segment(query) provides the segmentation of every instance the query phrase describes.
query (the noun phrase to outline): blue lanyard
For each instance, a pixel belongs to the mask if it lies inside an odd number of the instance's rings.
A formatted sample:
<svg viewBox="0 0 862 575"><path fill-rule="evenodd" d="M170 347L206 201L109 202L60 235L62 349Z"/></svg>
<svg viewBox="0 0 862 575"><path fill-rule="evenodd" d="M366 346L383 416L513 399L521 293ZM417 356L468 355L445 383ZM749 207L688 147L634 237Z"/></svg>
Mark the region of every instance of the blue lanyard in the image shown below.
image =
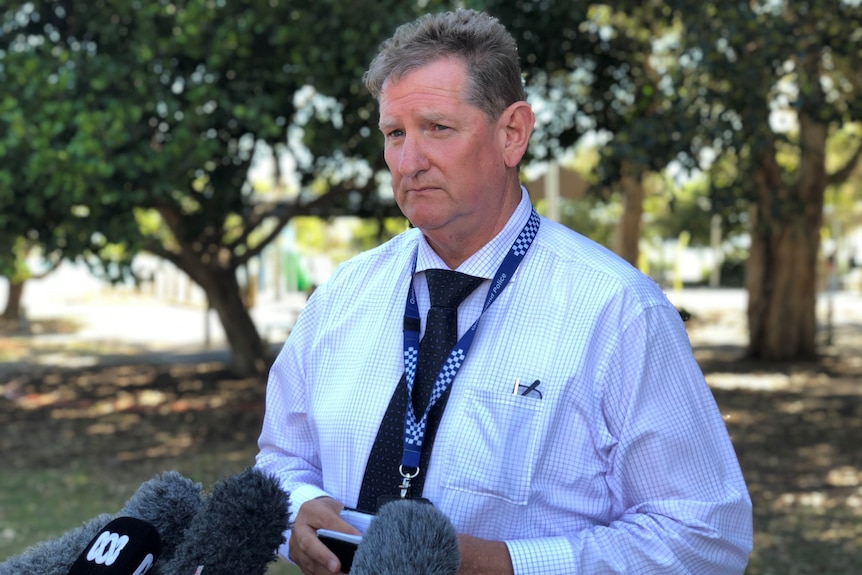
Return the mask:
<svg viewBox="0 0 862 575"><path fill-rule="evenodd" d="M460 368L471 345L480 319L511 279L533 241L538 230L540 219L536 211L532 210L530 217L498 269L489 288L484 305L479 317L455 345L438 373L427 407L418 421L412 403L409 399L405 415L403 453L400 472L405 479L404 487L409 486L409 479L417 475L428 417L432 407L444 394L451 384ZM412 397L418 352L420 317L411 275L415 274L417 256L414 256L404 318L404 353L405 375L408 392L408 398ZM406 469L414 469L414 474L407 474Z"/></svg>

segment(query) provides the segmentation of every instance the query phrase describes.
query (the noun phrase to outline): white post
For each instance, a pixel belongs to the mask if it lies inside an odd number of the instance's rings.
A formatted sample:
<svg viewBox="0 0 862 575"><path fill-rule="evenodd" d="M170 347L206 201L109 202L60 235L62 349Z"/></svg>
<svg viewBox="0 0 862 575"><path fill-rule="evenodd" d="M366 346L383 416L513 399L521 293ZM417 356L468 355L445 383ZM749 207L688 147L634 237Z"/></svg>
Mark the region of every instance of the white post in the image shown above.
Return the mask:
<svg viewBox="0 0 862 575"><path fill-rule="evenodd" d="M720 286L721 274L721 268L723 261L723 255L721 249L722 232L721 225L721 216L718 214L713 214L711 221L711 245L713 256L713 264L710 276L710 288L717 288Z"/></svg>
<svg viewBox="0 0 862 575"><path fill-rule="evenodd" d="M547 217L552 220L558 222L560 219L560 175L559 166L556 162L552 161L548 163L548 169L545 178L545 196L547 208Z"/></svg>

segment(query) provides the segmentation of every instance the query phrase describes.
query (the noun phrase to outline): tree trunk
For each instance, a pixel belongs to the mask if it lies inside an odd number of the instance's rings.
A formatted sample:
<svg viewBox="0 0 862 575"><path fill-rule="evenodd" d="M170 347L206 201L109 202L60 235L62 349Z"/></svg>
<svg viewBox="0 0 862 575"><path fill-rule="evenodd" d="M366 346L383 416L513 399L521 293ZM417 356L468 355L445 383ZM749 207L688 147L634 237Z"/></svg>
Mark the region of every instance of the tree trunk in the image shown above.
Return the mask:
<svg viewBox="0 0 862 575"><path fill-rule="evenodd" d="M643 203L645 195L643 184L640 174L634 174L624 167L621 179L621 184L623 192L623 213L617 227L616 248L616 253L634 266L638 267L640 233L643 210Z"/></svg>
<svg viewBox="0 0 862 575"><path fill-rule="evenodd" d="M206 277L201 285L207 295L209 303L216 312L223 327L233 354L233 368L240 375L265 375L272 360L271 353L263 341L244 303L235 270L226 270L205 268Z"/></svg>
<svg viewBox="0 0 862 575"><path fill-rule="evenodd" d="M21 304L25 282L25 281L17 282L9 279L9 288L6 306L2 316L4 320L17 321L21 319Z"/></svg>
<svg viewBox="0 0 862 575"><path fill-rule="evenodd" d="M774 146L770 145L759 170L755 174L757 200L752 207L751 251L746 267L746 286L748 293L749 352L751 356L768 360L812 359L816 357L816 307L817 261L819 250L823 203L826 181L825 162L826 126L800 113L800 164L797 182L791 186L782 181L781 172L776 159Z"/></svg>
<svg viewBox="0 0 862 575"><path fill-rule="evenodd" d="M232 352L233 370L240 376L265 375L272 361L270 350L263 342L244 302L238 280L236 268L230 265L227 258L220 263L217 258L210 259L209 265L203 262L200 257L190 252L170 260L181 269L198 285L204 290L210 306L216 311Z"/></svg>

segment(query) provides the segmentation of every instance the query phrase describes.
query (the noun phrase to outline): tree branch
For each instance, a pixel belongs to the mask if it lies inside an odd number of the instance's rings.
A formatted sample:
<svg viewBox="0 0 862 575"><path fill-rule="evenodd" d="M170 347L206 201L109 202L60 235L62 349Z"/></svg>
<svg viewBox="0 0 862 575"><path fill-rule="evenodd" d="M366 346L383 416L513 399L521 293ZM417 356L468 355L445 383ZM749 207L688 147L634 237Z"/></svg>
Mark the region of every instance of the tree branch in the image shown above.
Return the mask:
<svg viewBox="0 0 862 575"><path fill-rule="evenodd" d="M842 168L831 174L827 175L827 185L836 185L847 181L862 158L862 143L860 143L851 157Z"/></svg>
<svg viewBox="0 0 862 575"><path fill-rule="evenodd" d="M333 186L326 192L305 203L300 203L300 198L293 202L277 202L269 204L267 208L262 210L255 209L253 217L239 238L230 244L229 248L233 254L238 245L244 244L249 248L236 260L240 266L258 255L278 235L289 220L295 217L305 215L318 215L322 212L327 212L340 203L352 192L365 193L371 190L371 183L364 188L358 189L349 185L341 185ZM268 233L253 247L247 245L249 236L263 221L270 218L276 218L276 226Z"/></svg>

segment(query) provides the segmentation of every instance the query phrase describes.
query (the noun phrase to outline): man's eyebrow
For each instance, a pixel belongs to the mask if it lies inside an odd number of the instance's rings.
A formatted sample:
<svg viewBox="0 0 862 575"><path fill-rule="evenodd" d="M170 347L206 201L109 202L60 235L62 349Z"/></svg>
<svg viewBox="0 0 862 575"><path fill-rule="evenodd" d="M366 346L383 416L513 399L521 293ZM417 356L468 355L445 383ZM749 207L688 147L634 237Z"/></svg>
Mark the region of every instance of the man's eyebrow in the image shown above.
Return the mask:
<svg viewBox="0 0 862 575"><path fill-rule="evenodd" d="M429 112L423 116L425 120L431 123L437 123L448 124L450 120L448 116L445 114L437 112Z"/></svg>
<svg viewBox="0 0 862 575"><path fill-rule="evenodd" d="M446 114L438 112L425 112L418 115L427 123L442 124L447 125L451 122L450 118ZM400 127L402 123L395 120L383 120L379 122L378 126L381 131L385 131L388 129L392 129Z"/></svg>
<svg viewBox="0 0 862 575"><path fill-rule="evenodd" d="M388 120L384 121L381 121L377 124L380 131L384 132L396 127L400 124L393 120Z"/></svg>

